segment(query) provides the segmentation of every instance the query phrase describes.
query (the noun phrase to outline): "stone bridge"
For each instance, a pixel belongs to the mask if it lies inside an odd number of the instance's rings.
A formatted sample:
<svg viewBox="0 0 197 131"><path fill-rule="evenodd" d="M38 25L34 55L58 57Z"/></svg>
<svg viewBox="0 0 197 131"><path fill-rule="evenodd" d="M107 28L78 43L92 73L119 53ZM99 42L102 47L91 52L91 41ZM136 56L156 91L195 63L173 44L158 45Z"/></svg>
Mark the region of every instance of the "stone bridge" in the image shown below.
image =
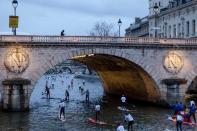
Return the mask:
<svg viewBox="0 0 197 131"><path fill-rule="evenodd" d="M29 109L29 101L33 90L37 82L44 73L56 65L70 59L78 61L86 65L96 71L102 81L105 92L116 96L124 94L130 99L162 104L168 103L174 100L183 100L186 95L186 92L193 93L197 92L196 84L197 62L197 39L162 39L146 38L124 37L93 37L67 36L63 37L55 36L0 36L0 97L0 104L3 110L8 111L24 111Z"/></svg>

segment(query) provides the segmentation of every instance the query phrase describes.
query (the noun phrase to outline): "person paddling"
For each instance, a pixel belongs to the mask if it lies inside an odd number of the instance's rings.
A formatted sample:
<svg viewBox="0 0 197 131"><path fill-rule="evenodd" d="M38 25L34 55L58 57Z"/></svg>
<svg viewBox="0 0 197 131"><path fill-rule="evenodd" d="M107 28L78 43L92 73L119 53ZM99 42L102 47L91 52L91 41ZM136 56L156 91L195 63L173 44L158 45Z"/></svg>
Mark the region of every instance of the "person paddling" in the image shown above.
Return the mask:
<svg viewBox="0 0 197 131"><path fill-rule="evenodd" d="M131 131L133 130L133 126L134 118L130 115L132 114L127 113L125 116L125 120L128 124L128 131L132 130Z"/></svg>
<svg viewBox="0 0 197 131"><path fill-rule="evenodd" d="M45 90L47 98L50 99L50 90L47 84L46 85Z"/></svg>
<svg viewBox="0 0 197 131"><path fill-rule="evenodd" d="M67 89L65 92L65 101L69 101L69 93Z"/></svg>
<svg viewBox="0 0 197 131"><path fill-rule="evenodd" d="M65 105L64 101L61 101L61 103L59 105L60 110L59 115L60 120L62 118L62 114L64 119L65 119Z"/></svg>
<svg viewBox="0 0 197 131"><path fill-rule="evenodd" d="M95 110L96 114L95 119L97 122L99 120L100 110L100 105L98 104L96 105L95 106Z"/></svg>
<svg viewBox="0 0 197 131"><path fill-rule="evenodd" d="M89 93L90 95L88 88L86 91L86 102L89 102Z"/></svg>
<svg viewBox="0 0 197 131"><path fill-rule="evenodd" d="M177 131L179 131L180 128L180 131L182 131L182 129L183 117L180 112L176 115L176 125Z"/></svg>
<svg viewBox="0 0 197 131"><path fill-rule="evenodd" d="M125 131L123 124L119 123L117 127L116 131Z"/></svg>
<svg viewBox="0 0 197 131"><path fill-rule="evenodd" d="M121 105L124 109L125 108L126 102L126 96L125 98L124 93L121 98Z"/></svg>
<svg viewBox="0 0 197 131"><path fill-rule="evenodd" d="M195 116L196 108L193 102L192 105L189 106L189 117L191 120L191 117L193 117L195 124L196 122L196 117Z"/></svg>
<svg viewBox="0 0 197 131"><path fill-rule="evenodd" d="M73 88L74 80L72 78L71 83L71 88Z"/></svg>
<svg viewBox="0 0 197 131"><path fill-rule="evenodd" d="M176 103L169 106L174 110L174 115L178 115L177 114L179 110L179 104L177 100Z"/></svg>

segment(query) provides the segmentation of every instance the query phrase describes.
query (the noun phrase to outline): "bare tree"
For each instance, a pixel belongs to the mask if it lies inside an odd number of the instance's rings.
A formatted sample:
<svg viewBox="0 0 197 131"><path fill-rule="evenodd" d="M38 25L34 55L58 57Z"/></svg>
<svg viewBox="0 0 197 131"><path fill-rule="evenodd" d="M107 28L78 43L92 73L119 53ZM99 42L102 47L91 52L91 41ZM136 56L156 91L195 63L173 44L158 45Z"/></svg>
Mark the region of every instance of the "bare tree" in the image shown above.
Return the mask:
<svg viewBox="0 0 197 131"><path fill-rule="evenodd" d="M109 24L105 22L97 22L94 26L90 32L90 36L117 36L118 33L114 31L114 27L113 24Z"/></svg>

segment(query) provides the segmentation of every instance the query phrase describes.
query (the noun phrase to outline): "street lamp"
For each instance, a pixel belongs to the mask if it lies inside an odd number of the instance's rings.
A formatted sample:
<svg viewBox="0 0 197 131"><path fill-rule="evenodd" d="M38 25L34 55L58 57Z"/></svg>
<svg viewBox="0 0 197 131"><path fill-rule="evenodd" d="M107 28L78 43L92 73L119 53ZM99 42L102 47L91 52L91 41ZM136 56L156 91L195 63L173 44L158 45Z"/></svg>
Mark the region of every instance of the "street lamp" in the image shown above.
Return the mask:
<svg viewBox="0 0 197 131"><path fill-rule="evenodd" d="M154 26L155 30L154 28L155 32L155 37L157 37L157 28L158 30L156 20L157 14L159 11L159 6L157 5L156 4L153 8L155 19L155 28Z"/></svg>
<svg viewBox="0 0 197 131"><path fill-rule="evenodd" d="M12 3L12 5L14 9L14 16L16 16L16 9L18 5L18 1L17 0L13 0ZM13 35L16 35L16 28L13 28Z"/></svg>
<svg viewBox="0 0 197 131"><path fill-rule="evenodd" d="M122 24L122 23L121 19L118 20L119 32L119 38L120 36L120 28Z"/></svg>

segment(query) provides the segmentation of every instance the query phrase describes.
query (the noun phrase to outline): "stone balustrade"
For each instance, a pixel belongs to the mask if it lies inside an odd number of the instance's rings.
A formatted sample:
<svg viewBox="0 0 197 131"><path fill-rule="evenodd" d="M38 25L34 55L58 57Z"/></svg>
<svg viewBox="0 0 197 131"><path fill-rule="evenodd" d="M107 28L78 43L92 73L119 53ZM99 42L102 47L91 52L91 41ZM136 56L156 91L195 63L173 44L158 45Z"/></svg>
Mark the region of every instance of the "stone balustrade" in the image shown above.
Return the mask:
<svg viewBox="0 0 197 131"><path fill-rule="evenodd" d="M29 43L58 43L62 44L71 43L88 43L92 44L97 43L108 43L127 44L151 44L170 45L197 45L197 40L196 38L184 39L171 39L159 38L141 37L110 37L92 36L37 36L39 35L31 36L25 36L19 35L15 36L5 35L0 35L0 42L13 42L24 43L22 42Z"/></svg>

